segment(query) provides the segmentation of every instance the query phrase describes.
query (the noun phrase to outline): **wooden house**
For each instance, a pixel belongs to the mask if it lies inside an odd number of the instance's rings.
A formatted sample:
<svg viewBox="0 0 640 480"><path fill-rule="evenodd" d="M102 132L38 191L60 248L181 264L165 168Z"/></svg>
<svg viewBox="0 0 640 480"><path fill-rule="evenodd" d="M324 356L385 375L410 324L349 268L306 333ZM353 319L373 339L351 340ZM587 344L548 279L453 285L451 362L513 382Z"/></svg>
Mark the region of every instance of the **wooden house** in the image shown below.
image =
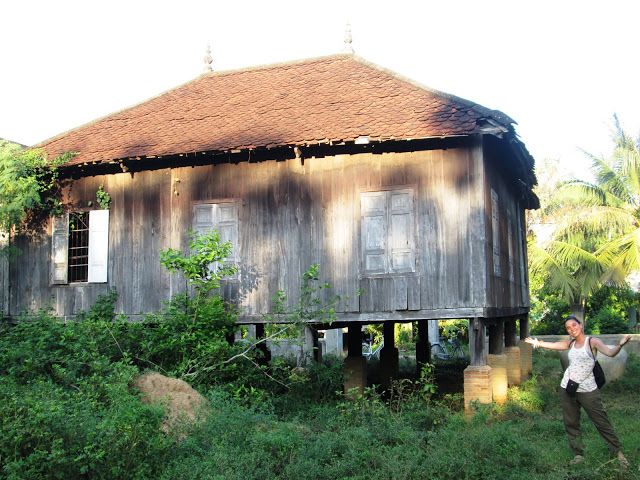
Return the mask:
<svg viewBox="0 0 640 480"><path fill-rule="evenodd" d="M387 343L383 357L393 367L392 322L419 321L418 360L426 360L427 319L469 318L473 358L465 380L467 400L492 398L486 387L501 367L489 368L493 357L518 348L517 320L524 336L529 308L524 211L535 207L533 159L513 129L514 121L504 114L418 84L350 54L207 74L147 101L52 138L41 145L51 156L70 151L78 153L62 170L71 181L65 193L69 214L51 221L50 229L37 239L15 239L23 253L11 266L10 313L50 306L65 319L90 306L98 295L113 287L119 292L117 311L132 317L159 309L163 301L186 287L182 278L167 273L159 264L159 251L171 247L186 250L188 230L218 229L234 246L232 261L238 265L239 274L225 282L224 293L241 307L240 323L261 325L277 290L284 290L295 302L303 271L318 262L322 277L341 298L333 327L350 326L347 368L356 386L362 383L359 327L365 323L384 323ZM95 199L100 185L112 198L110 210L100 210ZM83 233L70 235L69 224L84 224ZM484 348L486 328L490 333L489 352Z"/></svg>

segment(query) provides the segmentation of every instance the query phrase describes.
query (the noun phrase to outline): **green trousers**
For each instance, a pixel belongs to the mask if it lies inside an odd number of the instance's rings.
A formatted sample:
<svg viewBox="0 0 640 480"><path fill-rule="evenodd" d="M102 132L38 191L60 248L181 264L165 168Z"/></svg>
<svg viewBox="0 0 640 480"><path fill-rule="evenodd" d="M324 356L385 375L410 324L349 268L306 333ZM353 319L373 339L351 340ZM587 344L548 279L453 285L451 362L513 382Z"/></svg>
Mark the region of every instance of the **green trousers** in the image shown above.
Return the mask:
<svg viewBox="0 0 640 480"><path fill-rule="evenodd" d="M609 420L602 403L600 391L576 393L575 397L569 396L564 388L559 388L562 403L563 417L566 432L568 436L569 444L571 449L575 455L583 455L584 451L580 440L581 434L580 417L581 413L580 409L583 408L606 443L611 454L614 455L621 449L621 444Z"/></svg>

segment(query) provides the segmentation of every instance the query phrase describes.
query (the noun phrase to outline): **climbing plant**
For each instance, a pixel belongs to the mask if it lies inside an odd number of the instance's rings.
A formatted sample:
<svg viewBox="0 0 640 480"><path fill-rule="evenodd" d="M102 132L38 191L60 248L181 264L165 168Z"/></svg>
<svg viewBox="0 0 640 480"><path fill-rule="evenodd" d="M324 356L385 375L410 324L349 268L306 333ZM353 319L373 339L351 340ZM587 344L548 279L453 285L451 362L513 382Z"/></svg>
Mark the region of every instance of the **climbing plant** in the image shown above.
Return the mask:
<svg viewBox="0 0 640 480"><path fill-rule="evenodd" d="M33 149L23 149L18 145L5 141L0 141L0 230L7 232L14 231L22 233L37 229L46 218L53 214L59 214L62 210L58 167L69 161L74 154L68 153L49 160L43 150Z"/></svg>

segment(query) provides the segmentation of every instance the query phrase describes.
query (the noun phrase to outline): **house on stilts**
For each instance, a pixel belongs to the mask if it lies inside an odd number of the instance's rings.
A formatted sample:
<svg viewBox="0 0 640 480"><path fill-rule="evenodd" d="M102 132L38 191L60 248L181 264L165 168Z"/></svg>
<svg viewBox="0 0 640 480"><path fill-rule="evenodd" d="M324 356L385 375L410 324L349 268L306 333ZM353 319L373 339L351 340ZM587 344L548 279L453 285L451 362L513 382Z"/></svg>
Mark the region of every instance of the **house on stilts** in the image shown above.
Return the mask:
<svg viewBox="0 0 640 480"><path fill-rule="evenodd" d="M322 277L342 299L334 323L313 328L348 328L347 386L364 387L367 365L362 355L361 325L383 323L385 340L381 363L387 378L397 369L398 352L393 343L393 325L398 322L418 322L417 360L428 361L428 320L468 318L472 360L465 372L465 402L499 400L502 393L495 379L516 384L531 371L531 352L521 339L527 334L529 305L526 248L525 209L538 208L532 157L514 131L514 121L506 115L455 96L432 90L351 54L339 55L225 72L212 72L142 103L66 132L39 145L52 157L65 152L78 153L60 171L69 181L64 193L69 212L52 220L40 236L13 239L23 253L9 266L8 315L52 305L56 315L67 318L88 307L111 287L118 290L117 311L132 318L159 309L164 301L185 288L183 279L162 269L158 253L165 248L187 249L189 230L218 229L233 245L233 259L240 273L224 282L224 296L240 305L240 324L254 324L259 335L277 290L285 290L294 303L303 272L312 264L320 264ZM101 184L112 198L109 211L96 206L96 191ZM83 222L87 234L70 236L69 224Z"/></svg>

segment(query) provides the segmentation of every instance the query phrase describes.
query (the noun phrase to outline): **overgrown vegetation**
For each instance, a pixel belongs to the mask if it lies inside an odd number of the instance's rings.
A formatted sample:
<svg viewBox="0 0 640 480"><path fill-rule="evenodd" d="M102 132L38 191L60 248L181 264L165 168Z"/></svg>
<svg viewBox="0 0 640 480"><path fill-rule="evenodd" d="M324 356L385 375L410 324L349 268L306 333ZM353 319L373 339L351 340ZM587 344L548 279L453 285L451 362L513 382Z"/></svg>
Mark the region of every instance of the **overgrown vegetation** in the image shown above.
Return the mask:
<svg viewBox="0 0 640 480"><path fill-rule="evenodd" d="M34 319L0 327L0 476L11 479L77 478L290 479L388 478L481 479L581 479L636 478L639 443L635 393L640 387L640 361L632 355L624 379L606 386L604 393L608 409L633 465L624 477L608 459L606 448L588 422L584 422L587 457L584 465L571 468L555 390L561 371L556 355L536 352L533 378L509 391L509 401L504 407L484 407L469 421L460 410L460 396L433 396L433 371L428 368L422 379L395 381L392 394L383 397L372 388L355 400L347 400L338 392L342 386L341 363L336 358L302 369L275 362L269 373L290 384L289 390L267 379L250 364L238 364L231 370L201 379L198 389L207 395L212 405L208 417L180 440L160 432L162 409L144 404L128 384L155 357L145 350L156 340L164 344L164 369L178 371L187 349L181 339L193 347L208 340L203 333L197 342L183 331L184 322L153 326L120 321L108 308L116 297L112 292L78 322L63 324L42 313Z"/></svg>
<svg viewBox="0 0 640 480"><path fill-rule="evenodd" d="M60 185L58 181L58 167L72 159L73 154L66 154L53 159L48 159L43 151L35 149L23 149L18 145L0 140L0 230L7 232L14 230L23 233L28 233L30 229L37 228L44 219L53 214L60 214L62 207L60 197Z"/></svg>

